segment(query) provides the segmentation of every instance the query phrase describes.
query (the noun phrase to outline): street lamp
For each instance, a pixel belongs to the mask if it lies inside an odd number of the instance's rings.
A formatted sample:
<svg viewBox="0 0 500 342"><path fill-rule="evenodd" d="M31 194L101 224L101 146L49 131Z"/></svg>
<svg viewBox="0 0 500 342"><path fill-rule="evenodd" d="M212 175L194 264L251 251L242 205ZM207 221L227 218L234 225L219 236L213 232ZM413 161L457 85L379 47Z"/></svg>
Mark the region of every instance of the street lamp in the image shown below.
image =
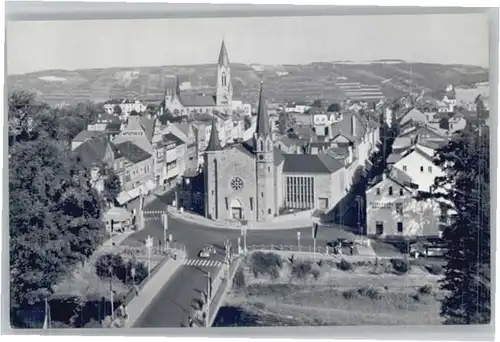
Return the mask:
<svg viewBox="0 0 500 342"><path fill-rule="evenodd" d="M301 249L300 240L301 234L299 230L297 233L297 241L298 251L302 250Z"/></svg>
<svg viewBox="0 0 500 342"><path fill-rule="evenodd" d="M209 319L210 311L210 305L212 293L212 281L210 272L208 272L207 275L208 282L207 287L207 295L206 308L206 312L205 325L207 328L210 327L210 317Z"/></svg>
<svg viewBox="0 0 500 342"><path fill-rule="evenodd" d="M146 246L148 253L148 277L150 277L151 269L151 251L154 242L152 237L148 235L147 239L146 240Z"/></svg>

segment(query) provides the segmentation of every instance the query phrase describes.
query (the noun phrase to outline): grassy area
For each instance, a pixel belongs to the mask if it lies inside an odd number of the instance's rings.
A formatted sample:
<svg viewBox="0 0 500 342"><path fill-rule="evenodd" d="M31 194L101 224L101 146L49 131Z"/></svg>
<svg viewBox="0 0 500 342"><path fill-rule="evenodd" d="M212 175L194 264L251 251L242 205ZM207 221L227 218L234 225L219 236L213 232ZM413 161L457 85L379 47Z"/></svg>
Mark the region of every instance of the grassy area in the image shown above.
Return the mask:
<svg viewBox="0 0 500 342"><path fill-rule="evenodd" d="M273 326L326 325L397 325L440 324L439 309L439 299L442 294L438 288L437 282L442 275L433 274L425 267L408 265L402 260L385 261L373 264L363 262L351 263L347 261L314 263L310 260L280 258L270 253L261 253L256 257L248 257L242 264L232 289L225 300L226 313L230 307L242 321L241 325ZM220 318L215 321L222 325L239 325L238 321L230 323L227 316L222 318L226 322L221 324Z"/></svg>

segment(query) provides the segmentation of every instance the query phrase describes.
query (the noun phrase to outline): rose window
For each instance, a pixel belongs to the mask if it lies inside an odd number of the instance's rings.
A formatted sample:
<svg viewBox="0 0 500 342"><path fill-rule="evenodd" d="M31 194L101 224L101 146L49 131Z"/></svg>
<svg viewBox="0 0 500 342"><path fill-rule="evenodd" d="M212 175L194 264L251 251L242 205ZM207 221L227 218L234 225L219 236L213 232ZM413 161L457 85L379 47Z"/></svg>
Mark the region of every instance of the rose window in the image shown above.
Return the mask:
<svg viewBox="0 0 500 342"><path fill-rule="evenodd" d="M237 191L241 190L243 187L243 180L239 177L233 177L235 178L231 179L230 184L231 189L236 192Z"/></svg>

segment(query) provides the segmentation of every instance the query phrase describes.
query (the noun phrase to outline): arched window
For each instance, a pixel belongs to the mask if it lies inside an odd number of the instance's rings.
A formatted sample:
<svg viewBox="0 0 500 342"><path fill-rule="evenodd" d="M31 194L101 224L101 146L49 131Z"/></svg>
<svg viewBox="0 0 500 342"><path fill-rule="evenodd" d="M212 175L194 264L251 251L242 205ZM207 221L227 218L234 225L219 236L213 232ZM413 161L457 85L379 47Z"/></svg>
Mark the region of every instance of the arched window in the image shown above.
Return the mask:
<svg viewBox="0 0 500 342"><path fill-rule="evenodd" d="M400 188L400 196L403 196L404 194L403 190L404 189Z"/></svg>
<svg viewBox="0 0 500 342"><path fill-rule="evenodd" d="M376 194L379 195L380 195L380 188L377 188L376 190Z"/></svg>
<svg viewBox="0 0 500 342"><path fill-rule="evenodd" d="M389 188L389 196L392 196L393 194L393 190L392 186L390 187Z"/></svg>
<svg viewBox="0 0 500 342"><path fill-rule="evenodd" d="M263 151L264 149L264 143L262 140L260 143L260 151Z"/></svg>

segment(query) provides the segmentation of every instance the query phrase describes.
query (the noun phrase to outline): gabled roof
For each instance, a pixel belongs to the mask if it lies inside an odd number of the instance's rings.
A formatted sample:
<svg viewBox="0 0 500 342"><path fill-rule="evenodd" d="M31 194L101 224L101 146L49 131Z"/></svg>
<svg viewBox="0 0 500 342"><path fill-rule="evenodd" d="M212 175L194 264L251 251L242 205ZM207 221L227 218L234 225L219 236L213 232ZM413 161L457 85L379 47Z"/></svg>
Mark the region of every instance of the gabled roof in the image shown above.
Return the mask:
<svg viewBox="0 0 500 342"><path fill-rule="evenodd" d="M212 107L216 106L216 96L214 95L187 94L180 93L179 95L178 93L179 99L183 106L188 107Z"/></svg>
<svg viewBox="0 0 500 342"><path fill-rule="evenodd" d="M102 163L104 160L107 148L110 144L109 140L104 136L100 136L91 139L83 143L76 148L73 152L84 164L88 166Z"/></svg>
<svg viewBox="0 0 500 342"><path fill-rule="evenodd" d="M349 149L346 147L332 147L334 148L330 148L325 151L326 154L335 159L341 160L345 160L349 155Z"/></svg>
<svg viewBox="0 0 500 342"><path fill-rule="evenodd" d="M444 140L440 141L433 141L426 140L422 141L419 141L418 144L431 149L436 150L437 150L447 145L448 143L448 142Z"/></svg>
<svg viewBox="0 0 500 342"><path fill-rule="evenodd" d="M406 123L411 121L421 123L425 123L427 120L426 116L421 111L416 108L412 108L401 118L400 123L402 125L406 124Z"/></svg>
<svg viewBox="0 0 500 342"><path fill-rule="evenodd" d="M149 118L145 116L144 116L140 118L140 123L144 130L146 136L149 142L150 141L151 143L154 132L154 131L156 119L151 117L152 118Z"/></svg>
<svg viewBox="0 0 500 342"><path fill-rule="evenodd" d="M129 161L135 164L145 160L151 157L151 154L145 151L130 141L126 141L119 144L115 145L115 158L125 157Z"/></svg>
<svg viewBox="0 0 500 342"><path fill-rule="evenodd" d="M178 146L184 144L184 141L172 133L170 133L162 135L162 143L164 144L175 143L175 146Z"/></svg>
<svg viewBox="0 0 500 342"><path fill-rule="evenodd" d="M402 159L402 158L401 154L397 153L391 153L388 157L386 162L388 163L386 164L394 164L398 162L398 161Z"/></svg>
<svg viewBox="0 0 500 342"><path fill-rule="evenodd" d="M72 142L84 142L88 140L93 138L98 137L104 134L104 132L100 131L92 131L84 130L80 132L73 138Z"/></svg>
<svg viewBox="0 0 500 342"><path fill-rule="evenodd" d="M335 159L325 154L318 154L314 155L308 154L285 154L284 157L284 165L283 172L288 173L315 173L330 174L344 167L344 162Z"/></svg>

